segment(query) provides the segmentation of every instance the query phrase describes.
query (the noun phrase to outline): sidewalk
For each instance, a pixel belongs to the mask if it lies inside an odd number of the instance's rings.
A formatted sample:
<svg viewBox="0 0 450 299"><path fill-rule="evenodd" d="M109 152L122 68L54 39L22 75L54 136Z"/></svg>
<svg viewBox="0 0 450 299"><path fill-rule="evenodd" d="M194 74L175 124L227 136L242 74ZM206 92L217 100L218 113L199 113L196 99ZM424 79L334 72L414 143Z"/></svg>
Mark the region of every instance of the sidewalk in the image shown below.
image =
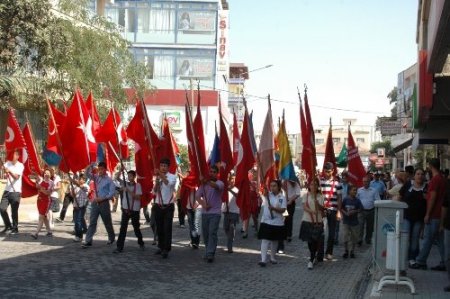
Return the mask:
<svg viewBox="0 0 450 299"><path fill-rule="evenodd" d="M403 286L385 285L380 292L377 292L378 284L379 279L373 280L366 293L365 298L382 299L388 299L395 298L399 299L408 298L412 298L417 299L422 298L439 299L450 298L450 293L443 291L443 288L449 284L446 271L419 270L411 269L406 269L406 276L412 279L416 290L416 294L411 294L409 286ZM438 265L440 261L440 258L437 246L434 245L430 253L427 263L429 268Z"/></svg>

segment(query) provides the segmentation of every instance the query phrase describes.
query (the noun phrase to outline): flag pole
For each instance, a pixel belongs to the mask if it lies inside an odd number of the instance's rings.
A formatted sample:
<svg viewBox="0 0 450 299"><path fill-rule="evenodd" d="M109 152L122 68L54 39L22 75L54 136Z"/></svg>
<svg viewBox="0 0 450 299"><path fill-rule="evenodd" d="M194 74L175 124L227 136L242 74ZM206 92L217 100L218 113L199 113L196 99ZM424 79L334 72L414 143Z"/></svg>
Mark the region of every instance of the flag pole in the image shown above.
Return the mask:
<svg viewBox="0 0 450 299"><path fill-rule="evenodd" d="M121 172L124 186L125 190L124 190L127 202L128 211L129 210L133 211L131 206L130 208L130 203L128 194L128 190L125 175L125 168L123 162L123 155L121 147L121 142L119 137L119 133L117 130L117 122L115 114L114 101L110 99L111 105L111 110L113 118L113 122L118 148L118 156L114 148L110 142L109 141L109 145L112 150L118 159L120 164ZM133 201L133 207L134 205L134 199Z"/></svg>
<svg viewBox="0 0 450 299"><path fill-rule="evenodd" d="M28 125L31 137L32 143L33 143L32 145L34 148L34 150L37 154L36 144L32 128L29 121L28 117L28 113L26 111L25 114L26 122ZM38 159L38 163L37 168L38 166L39 171L42 169L41 164L42 166L42 162L39 155L37 155Z"/></svg>
<svg viewBox="0 0 450 299"><path fill-rule="evenodd" d="M194 133L193 125L192 114L191 108L189 104L188 95L186 91L186 102L188 115L187 115L193 139L194 147L194 153L196 158L197 164L199 171L199 176L200 174L203 178L203 171L201 168L199 159L198 150L197 138L195 138Z"/></svg>

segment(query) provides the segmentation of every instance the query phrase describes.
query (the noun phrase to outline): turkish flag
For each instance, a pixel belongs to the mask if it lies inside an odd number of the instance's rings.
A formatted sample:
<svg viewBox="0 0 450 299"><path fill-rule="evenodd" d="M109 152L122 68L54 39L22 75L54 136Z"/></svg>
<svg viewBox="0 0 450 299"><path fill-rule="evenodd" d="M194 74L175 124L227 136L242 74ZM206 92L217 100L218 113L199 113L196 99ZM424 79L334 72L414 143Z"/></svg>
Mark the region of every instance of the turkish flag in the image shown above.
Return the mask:
<svg viewBox="0 0 450 299"><path fill-rule="evenodd" d="M141 107L144 105L141 101L136 104L135 114L130 122L127 127L126 132L128 138L133 140L141 148L147 147L148 156L148 160L146 161L147 167L150 167L152 171L159 166L156 154L158 150L159 146L159 139L153 128L150 123L146 114ZM155 165L152 165L154 161ZM144 156L141 157L144 159Z"/></svg>
<svg viewBox="0 0 450 299"><path fill-rule="evenodd" d="M22 161L21 161L24 165L24 170L22 180L22 197L24 198L33 196L38 194L35 182L32 181L28 176L34 173L39 174L41 173L39 159L37 153L31 128L27 121L23 130L23 136L26 143L26 155L24 155Z"/></svg>
<svg viewBox="0 0 450 299"><path fill-rule="evenodd" d="M5 137L5 145L7 156L7 160L12 160L14 150L19 149L26 149L26 143L23 136L19 125L12 108L10 108L9 111L7 123L7 127Z"/></svg>
<svg viewBox="0 0 450 299"><path fill-rule="evenodd" d="M63 148L63 155L66 162L60 165L61 170L66 172L70 171L75 172L85 168L93 161L90 159L89 150L89 144L95 144L95 139L92 133L92 119L78 90L76 91L72 102L67 113L67 118L61 133L61 140Z"/></svg>
<svg viewBox="0 0 450 299"><path fill-rule="evenodd" d="M358 148L355 143L349 126L348 133L347 155L348 165L348 177L350 183L359 187L363 186L363 181L362 183L363 177L367 174L361 160L358 150Z"/></svg>
<svg viewBox="0 0 450 299"><path fill-rule="evenodd" d="M162 135L160 141L160 146L158 156L161 158L169 158L170 162L169 171L171 173L176 173L177 167L177 163L175 155L175 151L173 145L174 145L172 133L171 133L169 124L166 118L164 118L162 124Z"/></svg>
<svg viewBox="0 0 450 299"><path fill-rule="evenodd" d="M92 132L92 136L94 136L95 137L100 130L101 128L101 124L99 116L94 101L94 99L91 92L90 92L86 100L86 107L89 113L90 119L91 117L92 126L91 128ZM88 139L89 150L90 158L91 161L96 161L97 159L97 154L98 146L96 142L92 142L92 141Z"/></svg>
<svg viewBox="0 0 450 299"><path fill-rule="evenodd" d="M220 159L220 179L224 182L225 186L225 190L228 190L228 178L229 174L234 167L233 156L228 135L228 131L225 125L222 114L219 108L219 119L220 125L219 123L220 139L219 145ZM228 202L228 192L223 192L222 198L224 202ZM220 103L219 106L220 108Z"/></svg>
<svg viewBox="0 0 450 299"><path fill-rule="evenodd" d="M143 110L144 103L139 100L136 104L135 114L129 124L126 130L127 136L135 142L135 163L137 176L137 180L141 185L142 191L143 193L141 197L141 206L147 206L153 197L152 191L153 187L153 176L156 165L153 165L153 161L156 157L156 151L159 145L159 140L150 123L146 114ZM150 149L150 143L152 144L153 150L153 158ZM147 139L151 137L151 141Z"/></svg>
<svg viewBox="0 0 450 299"><path fill-rule="evenodd" d="M240 142L240 136L238 126L236 113L234 111L233 114L233 158L233 165L236 166L237 164L239 154Z"/></svg>
<svg viewBox="0 0 450 299"><path fill-rule="evenodd" d="M246 107L245 112L243 126L241 137L241 143L239 155L239 159L237 162L236 180L235 180L237 188L239 189L237 200L237 205L239 206L241 214L241 218L244 220L248 219L250 214L250 189L249 172L252 168L254 166L255 160L251 143L251 138L249 134L249 117L248 112Z"/></svg>
<svg viewBox="0 0 450 299"><path fill-rule="evenodd" d="M112 169L119 163L119 159L127 159L129 155L127 140L127 135L122 123L119 113L115 109L111 109L105 121L101 127L98 131L95 137L97 142L101 142L105 143L106 147L105 153L107 152L106 158Z"/></svg>
<svg viewBox="0 0 450 299"><path fill-rule="evenodd" d="M144 143L143 148L137 143L135 143L135 162L137 178L137 182L139 182L142 188L141 205L145 206L149 204L153 196L152 194L153 186L153 177L154 171L153 173L154 168L149 166L149 161L151 160L150 153L148 145Z"/></svg>
<svg viewBox="0 0 450 299"><path fill-rule="evenodd" d="M48 100L47 101L49 110L48 129L47 142L46 146L47 150L51 151L58 154L62 154L58 144L58 141L61 137L60 133L66 119L66 114L60 111Z"/></svg>

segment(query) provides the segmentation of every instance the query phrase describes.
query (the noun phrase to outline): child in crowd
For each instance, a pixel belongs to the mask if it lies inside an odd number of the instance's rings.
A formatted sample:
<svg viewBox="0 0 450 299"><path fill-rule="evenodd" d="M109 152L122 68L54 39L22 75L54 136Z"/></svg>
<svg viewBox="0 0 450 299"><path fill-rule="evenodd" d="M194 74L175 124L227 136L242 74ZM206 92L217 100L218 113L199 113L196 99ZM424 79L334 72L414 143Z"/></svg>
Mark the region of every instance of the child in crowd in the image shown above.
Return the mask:
<svg viewBox="0 0 450 299"><path fill-rule="evenodd" d="M80 242L83 237L83 228L86 228L85 216L86 210L89 200L88 196L90 188L86 182L86 178L84 174L80 174L77 180L72 180L72 182L75 186L74 187L72 197L73 195L74 200L73 204L74 208L74 223L75 233L74 242Z"/></svg>
<svg viewBox="0 0 450 299"><path fill-rule="evenodd" d="M52 236L52 232L50 226L48 215L51 203L50 195L53 190L53 182L51 179L51 173L49 169L45 169L43 174L43 178L39 177L36 182L36 187L38 191L37 207L39 215L39 219L36 233L35 233L30 236L34 239L38 239L38 235L41 230L43 225L45 225L47 232L47 236Z"/></svg>
<svg viewBox="0 0 450 299"><path fill-rule="evenodd" d="M345 252L343 258L349 258L349 249L350 251L350 258L355 258L354 249L355 249L355 245L358 241L359 231L358 214L363 208L361 201L356 197L357 191L357 187L352 184L349 188L349 195L343 199L341 204L340 211L343 216L343 226L345 245Z"/></svg>

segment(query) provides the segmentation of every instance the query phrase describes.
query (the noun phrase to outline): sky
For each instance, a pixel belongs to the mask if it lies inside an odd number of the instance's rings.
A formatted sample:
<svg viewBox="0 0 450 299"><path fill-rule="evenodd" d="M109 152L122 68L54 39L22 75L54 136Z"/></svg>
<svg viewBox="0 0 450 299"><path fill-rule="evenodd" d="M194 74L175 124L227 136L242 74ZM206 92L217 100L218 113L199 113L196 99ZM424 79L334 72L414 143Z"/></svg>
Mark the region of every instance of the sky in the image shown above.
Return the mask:
<svg viewBox="0 0 450 299"><path fill-rule="evenodd" d="M331 116L334 125L343 125L342 118L357 118L357 125L374 125L377 116L389 116L391 109L387 95L397 83L397 75L417 61L416 29L418 4L417 0L286 0L280 1L258 0L228 0L230 24L229 38L230 46L230 62L242 62L248 66L249 71L271 64L271 68L250 72L250 79L244 84L249 108L255 111L255 130L260 132L267 110L267 93L271 95L274 122L280 116L285 108L288 133L299 133L299 102L297 92L298 85L303 98L303 85L307 84L310 107L314 126L327 125ZM354 111L342 111L334 108Z"/></svg>

